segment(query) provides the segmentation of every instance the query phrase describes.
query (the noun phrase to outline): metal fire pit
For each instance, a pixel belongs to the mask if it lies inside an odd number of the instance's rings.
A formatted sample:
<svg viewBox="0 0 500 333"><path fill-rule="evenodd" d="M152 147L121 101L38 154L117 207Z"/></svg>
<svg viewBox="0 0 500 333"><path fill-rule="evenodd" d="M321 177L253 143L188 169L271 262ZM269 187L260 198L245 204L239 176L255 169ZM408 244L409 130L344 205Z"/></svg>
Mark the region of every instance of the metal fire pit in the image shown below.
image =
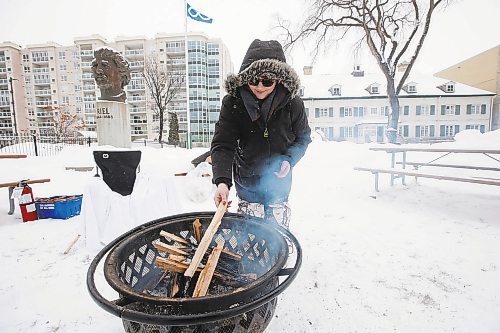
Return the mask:
<svg viewBox="0 0 500 333"><path fill-rule="evenodd" d="M276 297L289 286L298 272L302 261L302 251L296 238L287 230L277 225L267 223L260 219L238 214L226 213L222 219L221 225L213 239L212 246L221 238L225 240L225 249L242 256L243 273L255 274L257 279L236 289L228 286L211 285L208 296L194 298L190 297L173 298L166 294L152 293L146 290L157 285L164 271L154 266L155 258L167 256L154 248L154 243L160 239L159 233L162 229L195 243L191 223L198 218L202 224L204 232L213 217L214 212L204 212L177 215L156 220L137 227L122 235L109 244L99 252L90 265L87 275L87 287L94 301L107 311L121 318L127 333L198 333L213 332L222 333L263 332L272 318L276 305ZM107 253L104 265L104 275L109 285L119 293L119 299L110 301L103 297L96 288L94 278L97 266ZM293 267L285 268L288 260L294 262Z"/></svg>

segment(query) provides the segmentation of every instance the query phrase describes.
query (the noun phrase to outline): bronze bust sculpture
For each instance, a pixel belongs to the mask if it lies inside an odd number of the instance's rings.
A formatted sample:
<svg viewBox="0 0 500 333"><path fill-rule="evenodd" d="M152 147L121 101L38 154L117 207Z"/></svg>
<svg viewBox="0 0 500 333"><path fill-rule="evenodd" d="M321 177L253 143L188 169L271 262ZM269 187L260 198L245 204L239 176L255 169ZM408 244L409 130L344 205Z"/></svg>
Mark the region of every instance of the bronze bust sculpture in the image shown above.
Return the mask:
<svg viewBox="0 0 500 333"><path fill-rule="evenodd" d="M123 89L130 82L130 69L127 60L116 50L104 47L103 48L99 48L94 51L94 58L92 62L92 72L97 85L100 88L101 94L100 100L125 102L126 98L126 94Z"/></svg>

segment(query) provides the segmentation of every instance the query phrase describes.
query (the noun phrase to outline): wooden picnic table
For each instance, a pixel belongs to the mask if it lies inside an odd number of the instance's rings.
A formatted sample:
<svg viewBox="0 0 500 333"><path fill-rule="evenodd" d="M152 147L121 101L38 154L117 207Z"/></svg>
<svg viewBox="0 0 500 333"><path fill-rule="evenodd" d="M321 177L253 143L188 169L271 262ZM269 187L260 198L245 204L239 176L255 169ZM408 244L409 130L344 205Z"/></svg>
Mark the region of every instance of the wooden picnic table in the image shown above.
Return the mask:
<svg viewBox="0 0 500 333"><path fill-rule="evenodd" d="M391 168L394 168L396 164L400 164L404 170L407 165L412 165L417 171L421 166L443 167L469 169L495 171L500 171L500 168L470 165L442 164L434 163L437 161L451 154L482 154L500 163L500 156L496 157L491 155L500 155L500 149L479 149L457 148L409 147L401 146L399 147L373 147L369 150L376 151L384 151L387 153L391 154ZM407 161L407 152L441 153L439 156L429 161ZM402 153L402 157L400 162L396 162L396 154ZM391 185L394 185L394 180L398 176L395 174L391 174ZM402 180L404 185L404 175L402 175Z"/></svg>
<svg viewBox="0 0 500 333"><path fill-rule="evenodd" d="M428 178L480 184L489 185L500 186L500 178L480 177L479 175L471 177L458 177L447 175L419 171L420 167L450 168L465 169L487 171L500 172L500 167L495 167L488 165L456 164L434 163L437 161L451 154L481 154L500 163L500 150L494 149L474 149L452 148L444 148L412 147L400 146L396 147L393 146L389 147L373 147L369 150L376 151L382 151L391 154L390 168L379 168L355 167L354 169L358 171L368 171L375 175L375 190L378 191L378 179L380 173L390 174L391 178L391 186L394 186L394 180L398 178L402 178L402 184L405 185L405 176L413 176L416 178ZM407 152L437 153L440 155L428 161L407 161ZM406 170L406 165L413 166L415 171L410 171ZM401 160L396 162L396 155L401 153ZM396 164L401 165L401 168L395 168Z"/></svg>

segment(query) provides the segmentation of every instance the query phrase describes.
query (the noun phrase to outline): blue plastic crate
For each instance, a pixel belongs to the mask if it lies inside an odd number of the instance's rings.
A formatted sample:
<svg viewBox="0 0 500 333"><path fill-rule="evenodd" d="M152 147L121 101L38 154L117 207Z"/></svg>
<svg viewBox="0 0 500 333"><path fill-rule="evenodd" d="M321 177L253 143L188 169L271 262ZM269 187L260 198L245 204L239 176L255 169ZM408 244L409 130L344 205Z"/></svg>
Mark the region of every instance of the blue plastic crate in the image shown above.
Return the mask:
<svg viewBox="0 0 500 333"><path fill-rule="evenodd" d="M55 196L47 198L38 198L35 203L38 216L38 219L44 219L48 218L57 219L66 219L80 214L83 195L72 195L70 196Z"/></svg>

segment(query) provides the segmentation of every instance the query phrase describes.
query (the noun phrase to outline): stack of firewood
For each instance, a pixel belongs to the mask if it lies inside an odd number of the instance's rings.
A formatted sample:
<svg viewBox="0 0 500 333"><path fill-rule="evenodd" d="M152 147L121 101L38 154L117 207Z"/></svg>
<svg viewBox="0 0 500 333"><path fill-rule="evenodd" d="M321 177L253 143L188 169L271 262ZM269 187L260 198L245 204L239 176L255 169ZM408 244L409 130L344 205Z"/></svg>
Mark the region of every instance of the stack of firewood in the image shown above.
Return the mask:
<svg viewBox="0 0 500 333"><path fill-rule="evenodd" d="M230 287L237 288L256 279L255 274L240 274L241 256L224 249L224 240L218 242L215 247L210 245L221 223L221 219L227 208L227 202L221 202L210 224L203 235L200 220L196 219L192 225L195 240L197 244L193 244L189 241L183 238L165 231L160 231L160 236L173 243L173 246L159 240L154 245L159 252L169 254L166 258L158 256L155 260L155 265L165 272L156 285L168 276L170 283L170 289L168 293L170 297L200 297L206 295L210 285L213 280ZM189 283L193 277L198 277L193 293L189 296Z"/></svg>

